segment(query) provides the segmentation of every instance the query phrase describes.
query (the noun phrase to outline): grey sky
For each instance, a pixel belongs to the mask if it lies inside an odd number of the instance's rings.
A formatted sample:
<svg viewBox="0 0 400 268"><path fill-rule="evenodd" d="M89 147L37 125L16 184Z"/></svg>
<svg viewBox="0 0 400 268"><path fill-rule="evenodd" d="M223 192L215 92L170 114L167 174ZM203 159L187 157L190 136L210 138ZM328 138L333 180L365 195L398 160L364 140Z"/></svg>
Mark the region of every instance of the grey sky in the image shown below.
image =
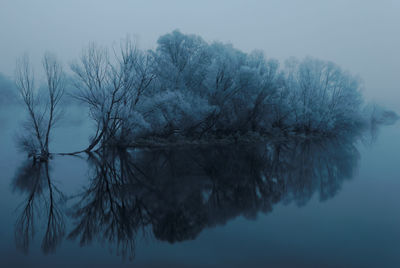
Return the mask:
<svg viewBox="0 0 400 268"><path fill-rule="evenodd" d="M66 64L77 57L83 47L93 40L104 45L110 45L129 34L138 37L141 48L154 48L159 36L178 28L183 32L201 35L207 41L231 42L235 47L247 51L254 49L263 49L267 56L282 60L291 56L302 57L311 56L336 62L345 69L361 76L365 82L365 95L387 105L395 110L399 99L400 53L400 0L276 0L266 1L249 0L245 1L219 0L186 1L124 0L109 1L103 0L70 0L66 1L46 0L0 0L0 72L11 75L15 65L15 58L27 51L35 62L40 63L40 58L45 50L54 51Z"/></svg>

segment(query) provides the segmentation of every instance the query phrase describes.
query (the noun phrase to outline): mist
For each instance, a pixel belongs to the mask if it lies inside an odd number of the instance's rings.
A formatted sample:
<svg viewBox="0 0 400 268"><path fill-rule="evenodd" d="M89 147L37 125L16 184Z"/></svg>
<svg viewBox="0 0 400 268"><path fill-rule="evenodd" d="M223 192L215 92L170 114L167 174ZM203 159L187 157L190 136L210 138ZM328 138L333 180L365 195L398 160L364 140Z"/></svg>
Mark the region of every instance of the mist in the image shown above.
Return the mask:
<svg viewBox="0 0 400 268"><path fill-rule="evenodd" d="M0 267L11 267L133 267L350 267L400 267L400 213L399 119L400 1L340 0L335 1L299 0L144 1L140 0L35 1L0 0L0 205Z"/></svg>
<svg viewBox="0 0 400 268"><path fill-rule="evenodd" d="M107 1L80 1L56 2L48 0L42 0L33 2L2 0L0 12L0 49L1 55L0 72L9 75L13 74L16 58L27 51L32 57L32 62L40 63L40 58L46 50L58 55L63 62L67 63L78 56L83 48L91 41L108 46L117 43L128 34L138 39L141 48L145 49L154 48L158 37L173 30L178 29L184 33L201 35L208 42L217 41L233 43L236 48L249 52L254 49L262 49L267 56L283 60L293 56L300 59L309 56L336 62L341 67L361 77L364 82L364 94L367 98L396 109L395 96L399 96L397 79L400 59L400 55L397 51L400 44L400 18L398 14L400 3L394 0L375 1L369 0L365 1L357 0L322 1L312 0L304 2L294 1L217 1L188 2L184 1L120 1L116 3Z"/></svg>

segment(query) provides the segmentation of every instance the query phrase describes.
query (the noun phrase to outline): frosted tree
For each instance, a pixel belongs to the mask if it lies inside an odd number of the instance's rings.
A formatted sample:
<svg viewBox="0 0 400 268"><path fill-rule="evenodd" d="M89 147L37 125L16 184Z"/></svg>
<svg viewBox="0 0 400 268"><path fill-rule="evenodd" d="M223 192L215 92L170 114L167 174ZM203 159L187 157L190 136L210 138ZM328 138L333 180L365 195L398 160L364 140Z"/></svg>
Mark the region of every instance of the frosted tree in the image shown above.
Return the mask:
<svg viewBox="0 0 400 268"><path fill-rule="evenodd" d="M286 85L290 93L288 97L292 106L295 119L291 124L299 131L313 131L328 132L344 130L360 123L361 117L361 109L362 100L360 90L360 83L358 79L343 71L336 65L332 63L310 58L307 58L300 62L294 61L288 64L286 71Z"/></svg>

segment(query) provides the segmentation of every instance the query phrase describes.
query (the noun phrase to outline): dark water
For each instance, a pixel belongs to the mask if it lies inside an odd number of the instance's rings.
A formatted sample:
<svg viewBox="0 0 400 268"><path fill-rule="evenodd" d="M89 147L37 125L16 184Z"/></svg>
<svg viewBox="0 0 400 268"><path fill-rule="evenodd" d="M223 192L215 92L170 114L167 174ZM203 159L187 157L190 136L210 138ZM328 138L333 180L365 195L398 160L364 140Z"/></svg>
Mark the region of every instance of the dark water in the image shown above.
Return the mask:
<svg viewBox="0 0 400 268"><path fill-rule="evenodd" d="M355 136L321 141L283 140L263 144L143 150L124 150L112 148L80 157L55 156L50 162L34 165L26 159L26 154L17 152L15 141L22 115L17 108L0 114L0 146L0 208L2 217L0 223L0 267L244 267L400 267L400 195L399 166L400 130L398 125L382 128L377 140L371 145L363 143ZM52 145L54 152L71 151L83 148L87 141L87 134L78 113L72 121L64 120L64 127L57 129Z"/></svg>

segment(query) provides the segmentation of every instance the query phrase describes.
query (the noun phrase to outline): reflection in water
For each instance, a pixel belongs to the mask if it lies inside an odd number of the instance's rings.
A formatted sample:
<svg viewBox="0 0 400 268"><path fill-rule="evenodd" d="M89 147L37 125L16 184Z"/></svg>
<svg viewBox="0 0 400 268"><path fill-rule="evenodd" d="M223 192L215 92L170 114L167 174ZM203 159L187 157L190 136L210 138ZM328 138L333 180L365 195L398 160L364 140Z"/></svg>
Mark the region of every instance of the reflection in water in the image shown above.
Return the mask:
<svg viewBox="0 0 400 268"><path fill-rule="evenodd" d="M45 231L41 246L44 253L49 253L54 252L57 246L61 241L65 233L65 228L63 216L63 212L59 209L58 205L59 201L63 199L63 194L55 186L50 177L49 162L37 162L33 163L27 160L20 168L13 182L14 189L19 190L28 196L20 208L21 212L16 221L15 228L15 237L17 247L27 254L30 241L33 237L35 232L34 226L35 220L40 219L43 215L40 213L45 213Z"/></svg>
<svg viewBox="0 0 400 268"><path fill-rule="evenodd" d="M142 233L153 235L156 239L172 243L196 238L203 229L223 224L240 215L253 220L259 212L269 213L275 204L294 202L303 206L316 192L322 201L332 197L338 192L344 180L352 177L360 155L355 147L355 139L348 139L332 139L323 141L297 140L288 140L259 144L236 144L227 146L166 148L158 149L136 149L104 148L88 157L90 171L88 184L78 197L72 200L76 204L70 209L73 222L67 238L79 239L82 246L98 240L113 245L119 254L133 258L135 250L135 239ZM54 250L61 240L64 234L63 212L58 208L55 195L60 199L62 195L53 184L50 176L48 162L34 164L28 163L21 168L14 182L15 187L27 193L28 197L16 225L17 246L27 250L33 230L33 222L35 210L35 201L45 207L48 218L47 230L41 246L46 253Z"/></svg>

